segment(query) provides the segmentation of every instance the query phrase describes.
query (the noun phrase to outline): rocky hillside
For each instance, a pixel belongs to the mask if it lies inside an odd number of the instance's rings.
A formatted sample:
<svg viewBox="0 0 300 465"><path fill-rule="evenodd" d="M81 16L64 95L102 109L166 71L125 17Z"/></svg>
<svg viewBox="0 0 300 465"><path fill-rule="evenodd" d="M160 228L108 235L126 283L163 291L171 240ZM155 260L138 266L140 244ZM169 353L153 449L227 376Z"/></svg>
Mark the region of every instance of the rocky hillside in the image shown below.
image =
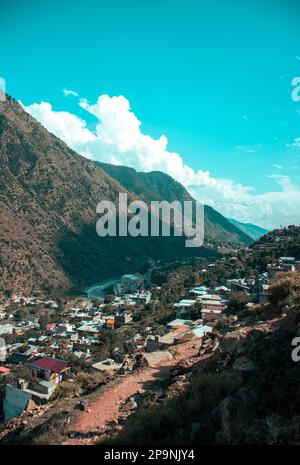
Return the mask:
<svg viewBox="0 0 300 465"><path fill-rule="evenodd" d="M162 172L156 171L147 173L143 172L138 172L132 168L97 162L96 163L104 171L120 183L127 189L143 199L144 201L149 202L152 200L166 200L170 202L177 200L181 202L188 200L195 201L184 187L170 176ZM253 242L252 238L225 218L225 217L209 206L204 205L205 227L205 238L206 242L213 241L218 241L233 244L249 244Z"/></svg>
<svg viewBox="0 0 300 465"><path fill-rule="evenodd" d="M231 322L231 326L224 331L219 329L206 336L199 345L200 361L194 356L175 368L167 386L154 401L150 401L134 414L119 434L113 436L113 442L124 444L177 444L194 445L221 444L300 444L300 403L299 399L300 379L299 362L292 359L293 339L300 336L300 308L299 301L300 273L292 273L283 277L273 284L270 293L272 304L256 305L247 316Z"/></svg>
<svg viewBox="0 0 300 465"><path fill-rule="evenodd" d="M253 244L252 249L253 251L260 252L271 257L289 256L293 256L298 259L300 259L300 226L291 225L284 228L274 230L270 232L264 236L259 240Z"/></svg>
<svg viewBox="0 0 300 465"><path fill-rule="evenodd" d="M296 348L292 344L293 339L300 336L300 273L290 273L271 285L270 304L255 306L246 314L238 319L232 318L226 329L219 327L199 340L192 340L176 345L169 350L170 358L164 358L164 352L161 353L161 362L128 373L84 397L85 411L79 412L78 407L80 399L72 396L25 412L19 417L10 420L0 427L0 443L5 444L92 444L97 443L109 445L166 445L183 444L187 446L230 444L244 445L255 444L300 444L300 402L299 398L300 380L299 362L293 360L292 351Z"/></svg>
<svg viewBox="0 0 300 465"><path fill-rule="evenodd" d="M145 264L149 258L170 260L188 254L206 254L204 250L188 249L184 247L184 238L98 238L95 228L97 219L96 206L99 201L104 199L116 202L119 193L127 190L93 163L68 148L66 144L50 133L24 110L15 100L9 97L0 106L0 219L1 223L0 238L0 267L1 275L0 292L11 293L18 290L28 293L35 290L45 292L78 288L127 271L135 271ZM129 193L129 200L134 197Z"/></svg>

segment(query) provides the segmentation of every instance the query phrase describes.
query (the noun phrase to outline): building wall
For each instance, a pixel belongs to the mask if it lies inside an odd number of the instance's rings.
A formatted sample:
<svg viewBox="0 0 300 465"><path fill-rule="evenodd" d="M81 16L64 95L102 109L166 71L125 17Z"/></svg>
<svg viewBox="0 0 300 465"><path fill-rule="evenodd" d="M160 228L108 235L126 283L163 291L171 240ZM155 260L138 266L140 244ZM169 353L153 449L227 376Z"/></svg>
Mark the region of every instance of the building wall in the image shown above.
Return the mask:
<svg viewBox="0 0 300 465"><path fill-rule="evenodd" d="M19 415L27 406L28 402L31 398L31 394L21 390L13 386L8 384L5 389L4 408L4 419L6 420L14 417Z"/></svg>

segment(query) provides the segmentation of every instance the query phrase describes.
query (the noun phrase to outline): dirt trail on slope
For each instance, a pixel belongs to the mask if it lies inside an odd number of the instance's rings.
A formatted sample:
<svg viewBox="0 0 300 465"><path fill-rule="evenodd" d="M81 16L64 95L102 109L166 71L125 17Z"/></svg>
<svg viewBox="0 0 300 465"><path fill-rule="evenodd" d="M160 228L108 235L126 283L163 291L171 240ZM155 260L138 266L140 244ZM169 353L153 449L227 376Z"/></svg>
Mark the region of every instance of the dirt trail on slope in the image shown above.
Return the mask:
<svg viewBox="0 0 300 465"><path fill-rule="evenodd" d="M190 340L190 342L177 346L172 355L168 352L156 352L149 355L149 366L131 374L120 378L116 385L109 387L95 400L89 406L88 411L80 412L70 425L69 431L77 431L81 433L86 433L97 428L104 428L110 422L120 417L119 407L128 399L138 393L142 393L146 391L157 381L166 378L171 368L181 360L185 360L191 356L196 355L197 349L195 349L195 339L192 345ZM69 438L64 444L91 444L97 440L85 438Z"/></svg>

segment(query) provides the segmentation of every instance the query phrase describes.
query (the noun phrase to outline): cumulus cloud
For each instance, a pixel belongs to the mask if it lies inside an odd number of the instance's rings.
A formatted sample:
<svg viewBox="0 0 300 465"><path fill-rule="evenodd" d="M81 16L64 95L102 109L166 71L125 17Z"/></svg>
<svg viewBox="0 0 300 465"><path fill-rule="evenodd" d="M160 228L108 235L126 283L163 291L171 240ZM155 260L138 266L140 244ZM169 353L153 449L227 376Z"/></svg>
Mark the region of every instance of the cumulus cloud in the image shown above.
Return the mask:
<svg viewBox="0 0 300 465"><path fill-rule="evenodd" d="M299 223L298 207L300 200L300 192L287 176L271 175L274 182L274 191L259 194L250 186L246 186L228 179L214 178L209 172L200 169L196 171L187 165L180 154L168 150L168 138L163 134L157 139L143 133L141 129L141 123L130 107L129 101L124 96L116 96L100 95L95 103L90 103L85 99L79 99L79 106L96 118L97 125L93 131L88 128L86 121L69 112L53 110L51 104L46 102L36 103L23 107L50 131L62 139L74 150L91 159L122 165L129 166L141 171L159 170L167 173L185 186L194 197L214 207L226 216L236 218L242 221L256 222L261 225L270 228L283 224ZM238 149L247 151L259 149L260 144L254 147L238 147Z"/></svg>
<svg viewBox="0 0 300 465"><path fill-rule="evenodd" d="M70 113L65 111L54 111L50 103L41 101L41 103L34 103L28 106L21 105L29 113L51 132L63 140L72 148L76 147L79 152L84 149L85 145L93 140L97 137L86 127L87 125L85 121Z"/></svg>

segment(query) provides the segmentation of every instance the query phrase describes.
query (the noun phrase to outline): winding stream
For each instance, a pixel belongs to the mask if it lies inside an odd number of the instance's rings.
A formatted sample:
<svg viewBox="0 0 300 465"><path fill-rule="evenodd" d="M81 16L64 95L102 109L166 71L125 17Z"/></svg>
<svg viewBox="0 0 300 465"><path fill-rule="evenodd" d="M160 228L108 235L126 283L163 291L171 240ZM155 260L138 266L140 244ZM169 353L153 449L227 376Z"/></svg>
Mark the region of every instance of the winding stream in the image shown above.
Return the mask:
<svg viewBox="0 0 300 465"><path fill-rule="evenodd" d="M89 298L94 299L99 299L101 300L105 298L106 292L106 291L114 286L114 285L118 280L118 278L111 278L99 283L98 283L86 288L85 289L84 291Z"/></svg>

